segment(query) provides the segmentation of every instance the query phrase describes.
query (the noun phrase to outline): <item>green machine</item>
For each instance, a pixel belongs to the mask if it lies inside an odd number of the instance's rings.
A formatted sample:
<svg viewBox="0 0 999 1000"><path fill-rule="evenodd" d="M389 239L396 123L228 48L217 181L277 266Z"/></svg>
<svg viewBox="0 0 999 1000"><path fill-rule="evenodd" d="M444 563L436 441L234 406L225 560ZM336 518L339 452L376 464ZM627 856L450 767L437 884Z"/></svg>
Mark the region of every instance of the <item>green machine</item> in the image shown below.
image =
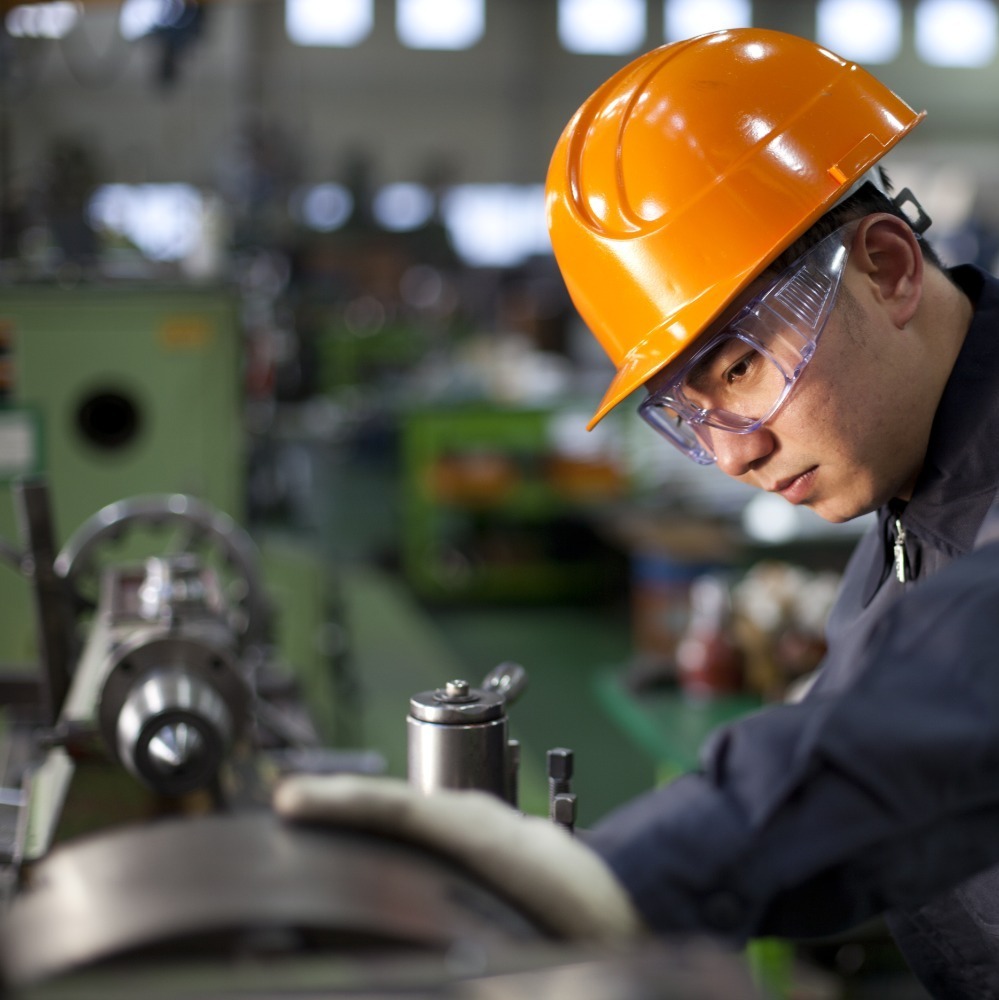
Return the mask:
<svg viewBox="0 0 999 1000"><path fill-rule="evenodd" d="M43 473L49 485L58 546L84 521L107 504L136 494L178 492L196 495L238 520L243 516L243 472L238 315L236 297L228 290L184 287L82 285L74 288L36 285L0 289L0 537L17 544L19 533L10 484L21 475ZM28 586L10 566L0 563L0 663L31 663L35 658L35 631Z"/></svg>

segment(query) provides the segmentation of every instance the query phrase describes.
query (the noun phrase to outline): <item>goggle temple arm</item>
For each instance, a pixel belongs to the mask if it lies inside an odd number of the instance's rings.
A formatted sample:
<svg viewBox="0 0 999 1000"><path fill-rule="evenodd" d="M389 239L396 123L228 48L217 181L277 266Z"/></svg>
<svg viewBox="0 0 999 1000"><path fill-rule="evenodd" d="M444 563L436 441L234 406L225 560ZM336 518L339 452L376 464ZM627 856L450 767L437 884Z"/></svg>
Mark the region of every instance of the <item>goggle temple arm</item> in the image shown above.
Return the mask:
<svg viewBox="0 0 999 1000"><path fill-rule="evenodd" d="M917 236L921 236L932 224L932 220L910 189L907 187L900 190L892 200L897 209L902 213Z"/></svg>

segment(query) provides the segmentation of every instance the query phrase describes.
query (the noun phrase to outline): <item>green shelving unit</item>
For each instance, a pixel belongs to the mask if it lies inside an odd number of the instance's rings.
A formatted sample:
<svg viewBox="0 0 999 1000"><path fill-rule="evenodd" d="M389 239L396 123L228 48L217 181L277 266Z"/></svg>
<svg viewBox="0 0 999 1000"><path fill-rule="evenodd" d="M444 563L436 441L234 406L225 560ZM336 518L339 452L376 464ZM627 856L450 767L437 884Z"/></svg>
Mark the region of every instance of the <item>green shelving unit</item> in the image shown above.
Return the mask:
<svg viewBox="0 0 999 1000"><path fill-rule="evenodd" d="M577 461L558 454L550 430L560 411L550 408L521 408L482 403L418 409L404 415L402 432L403 486L402 561L407 580L419 596L432 599L544 601L582 598L618 584L623 566L616 553L602 543L592 528L592 515L627 488L619 471L608 463Z"/></svg>

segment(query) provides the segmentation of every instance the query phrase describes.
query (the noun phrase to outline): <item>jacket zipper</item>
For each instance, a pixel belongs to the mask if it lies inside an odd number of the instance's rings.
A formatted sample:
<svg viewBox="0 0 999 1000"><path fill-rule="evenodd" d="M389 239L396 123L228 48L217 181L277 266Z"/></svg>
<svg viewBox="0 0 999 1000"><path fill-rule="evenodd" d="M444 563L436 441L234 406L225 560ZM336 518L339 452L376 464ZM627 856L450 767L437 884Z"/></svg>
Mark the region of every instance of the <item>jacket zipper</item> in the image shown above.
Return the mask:
<svg viewBox="0 0 999 1000"><path fill-rule="evenodd" d="M906 532L904 527L901 522L900 518L896 517L894 521L895 536L893 547L895 573L899 582L905 583L907 579L906 570L906 552L905 548Z"/></svg>

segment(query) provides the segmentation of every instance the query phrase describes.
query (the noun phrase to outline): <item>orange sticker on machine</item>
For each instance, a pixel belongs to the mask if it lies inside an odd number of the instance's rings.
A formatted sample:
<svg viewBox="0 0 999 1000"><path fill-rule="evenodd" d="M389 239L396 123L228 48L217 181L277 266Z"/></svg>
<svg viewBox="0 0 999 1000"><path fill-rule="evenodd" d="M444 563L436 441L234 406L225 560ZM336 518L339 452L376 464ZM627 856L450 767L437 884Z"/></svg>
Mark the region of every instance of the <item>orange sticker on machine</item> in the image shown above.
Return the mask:
<svg viewBox="0 0 999 1000"><path fill-rule="evenodd" d="M158 338L161 346L169 350L195 350L204 348L211 342L215 329L214 323L203 315L176 315L164 319L158 330Z"/></svg>

